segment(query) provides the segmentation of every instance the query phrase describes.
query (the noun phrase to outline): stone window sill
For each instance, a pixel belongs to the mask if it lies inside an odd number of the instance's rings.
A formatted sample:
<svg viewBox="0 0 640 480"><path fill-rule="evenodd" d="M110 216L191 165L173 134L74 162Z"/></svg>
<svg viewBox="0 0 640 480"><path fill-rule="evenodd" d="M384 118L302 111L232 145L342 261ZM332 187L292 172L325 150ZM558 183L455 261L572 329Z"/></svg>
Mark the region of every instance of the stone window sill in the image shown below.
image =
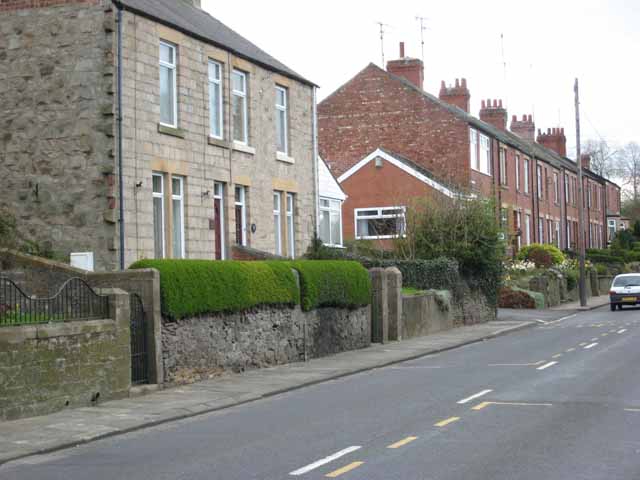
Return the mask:
<svg viewBox="0 0 640 480"><path fill-rule="evenodd" d="M168 135L184 139L185 137L185 131L179 128L177 128L169 126L162 124L158 124L158 131L159 133Z"/></svg>
<svg viewBox="0 0 640 480"><path fill-rule="evenodd" d="M256 151L256 149L245 144L236 142L234 141L233 145L233 149L234 151L238 151L252 155L255 155Z"/></svg>
<svg viewBox="0 0 640 480"><path fill-rule="evenodd" d="M281 152L277 152L276 159L279 161L286 163L293 164L295 163L295 159L291 157L290 157L286 154Z"/></svg>
<svg viewBox="0 0 640 480"><path fill-rule="evenodd" d="M208 139L208 144L210 145L217 146L222 148L229 149L230 147L229 142L228 142L224 140L209 136Z"/></svg>

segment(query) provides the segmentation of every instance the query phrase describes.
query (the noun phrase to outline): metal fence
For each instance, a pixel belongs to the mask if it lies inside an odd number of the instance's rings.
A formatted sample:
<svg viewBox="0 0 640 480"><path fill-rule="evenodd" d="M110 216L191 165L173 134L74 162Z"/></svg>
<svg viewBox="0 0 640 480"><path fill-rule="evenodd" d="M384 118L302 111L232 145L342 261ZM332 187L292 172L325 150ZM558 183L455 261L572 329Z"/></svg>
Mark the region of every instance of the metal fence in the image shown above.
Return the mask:
<svg viewBox="0 0 640 480"><path fill-rule="evenodd" d="M50 298L33 298L24 293L14 282L7 278L0 277L0 327L80 320L102 319L109 318L109 298L98 294L83 280L79 278L72 278L62 285L57 294Z"/></svg>

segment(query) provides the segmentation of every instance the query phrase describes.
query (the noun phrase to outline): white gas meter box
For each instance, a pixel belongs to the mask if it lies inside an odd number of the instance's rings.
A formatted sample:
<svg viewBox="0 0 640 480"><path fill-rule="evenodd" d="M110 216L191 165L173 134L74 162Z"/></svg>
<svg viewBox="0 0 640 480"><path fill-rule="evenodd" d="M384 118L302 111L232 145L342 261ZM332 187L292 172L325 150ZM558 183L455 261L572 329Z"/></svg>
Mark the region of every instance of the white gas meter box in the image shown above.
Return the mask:
<svg viewBox="0 0 640 480"><path fill-rule="evenodd" d="M77 268L89 271L94 271L94 256L93 252L84 252L80 253L70 253L70 262L71 266Z"/></svg>

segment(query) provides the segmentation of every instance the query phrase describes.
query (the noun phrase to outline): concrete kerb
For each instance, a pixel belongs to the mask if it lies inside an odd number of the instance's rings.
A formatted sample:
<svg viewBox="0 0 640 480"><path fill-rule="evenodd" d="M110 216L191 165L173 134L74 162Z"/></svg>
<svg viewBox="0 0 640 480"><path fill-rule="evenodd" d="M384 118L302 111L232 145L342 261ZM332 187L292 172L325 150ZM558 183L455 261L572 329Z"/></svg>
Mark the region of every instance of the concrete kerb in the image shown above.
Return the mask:
<svg viewBox="0 0 640 480"><path fill-rule="evenodd" d="M188 412L181 414L110 432L102 433L90 438L85 438L79 441L67 442L52 447L37 449L31 452L0 459L0 465L5 464L36 455L44 455L79 446L109 438L169 423L220 411L228 408L240 406L263 399L272 397L311 386L358 374L441 353L506 335L536 326L537 322L523 322L522 324L512 327L507 327L496 332L441 348L434 348L391 360L387 360L363 367L335 374L325 378L308 381L287 388L277 389L267 393L258 395L196 412Z"/></svg>

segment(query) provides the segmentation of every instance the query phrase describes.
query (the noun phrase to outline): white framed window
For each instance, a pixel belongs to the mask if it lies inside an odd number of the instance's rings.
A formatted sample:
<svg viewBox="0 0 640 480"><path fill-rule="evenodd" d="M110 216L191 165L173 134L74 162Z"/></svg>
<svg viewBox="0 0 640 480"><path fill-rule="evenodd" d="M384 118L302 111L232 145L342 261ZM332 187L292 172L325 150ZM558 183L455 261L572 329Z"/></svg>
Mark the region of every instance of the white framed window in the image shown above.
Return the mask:
<svg viewBox="0 0 640 480"><path fill-rule="evenodd" d="M554 230L553 225L553 221L551 220L547 220L547 243L551 245L555 244L554 243L553 238Z"/></svg>
<svg viewBox="0 0 640 480"><path fill-rule="evenodd" d="M570 203L570 190L569 177L568 177L565 172L564 178L565 198L566 205Z"/></svg>
<svg viewBox="0 0 640 480"><path fill-rule="evenodd" d="M247 246L247 224L246 201L246 186L235 186L235 229L236 227L235 240L237 245L243 246Z"/></svg>
<svg viewBox="0 0 640 480"><path fill-rule="evenodd" d="M543 194L542 173L542 168L540 165L536 165L537 179L537 195L538 199L541 199Z"/></svg>
<svg viewBox="0 0 640 480"><path fill-rule="evenodd" d="M208 68L209 98L210 124L210 136L217 139L223 139L224 134L223 131L224 120L223 105L223 95L222 82L223 68L221 63L209 59Z"/></svg>
<svg viewBox="0 0 640 480"><path fill-rule="evenodd" d="M480 133L479 166L479 171L487 175L491 175L490 154L490 138Z"/></svg>
<svg viewBox="0 0 640 480"><path fill-rule="evenodd" d="M616 232L616 227L617 227L615 219L609 219L608 222L608 236L609 236L608 240L611 241L614 239Z"/></svg>
<svg viewBox="0 0 640 480"><path fill-rule="evenodd" d="M323 243L324 244L330 246L342 246L342 201L325 198L320 198L320 204L319 208L320 212L319 232L319 236Z"/></svg>
<svg viewBox="0 0 640 480"><path fill-rule="evenodd" d="M545 243L544 230L544 219L543 217L539 217L538 222L538 242L542 244Z"/></svg>
<svg viewBox="0 0 640 480"><path fill-rule="evenodd" d="M161 259L165 257L165 219L164 196L164 175L157 173L152 173L152 180L153 212L154 252L154 258Z"/></svg>
<svg viewBox="0 0 640 480"><path fill-rule="evenodd" d="M507 185L507 152L505 148L500 148L499 152L500 174L500 185Z"/></svg>
<svg viewBox="0 0 640 480"><path fill-rule="evenodd" d="M355 209L356 235L356 239L389 239L404 236L405 232L405 207L383 207L381 208L367 208Z"/></svg>
<svg viewBox="0 0 640 480"><path fill-rule="evenodd" d="M177 128L177 65L176 46L164 41L160 41L159 56L160 80L160 123L173 128Z"/></svg>
<svg viewBox="0 0 640 480"><path fill-rule="evenodd" d="M589 182L587 185L588 204L588 208L591 208L592 206L592 186Z"/></svg>
<svg viewBox="0 0 640 480"><path fill-rule="evenodd" d="M295 204L295 195L291 193L286 193L286 208L287 230L287 253L290 258L295 258L295 220L294 216Z"/></svg>
<svg viewBox="0 0 640 480"><path fill-rule="evenodd" d="M185 248L184 201L184 177L172 176L172 190L171 194L172 202L172 247L173 253L172 257L178 259L185 258Z"/></svg>
<svg viewBox="0 0 640 480"><path fill-rule="evenodd" d="M531 215L529 214L525 214L525 242L526 246L531 244Z"/></svg>
<svg viewBox="0 0 640 480"><path fill-rule="evenodd" d="M474 129L470 129L470 164L471 168L475 170L479 170L478 155L478 132Z"/></svg>
<svg viewBox="0 0 640 480"><path fill-rule="evenodd" d="M276 86L276 100L275 104L276 118L276 131L277 151L288 155L288 91L285 87Z"/></svg>
<svg viewBox="0 0 640 480"><path fill-rule="evenodd" d="M567 233L567 249L570 249L571 247L572 240L571 221L568 220L567 223L566 227Z"/></svg>
<svg viewBox="0 0 640 480"><path fill-rule="evenodd" d="M555 221L555 243L556 247L560 249L561 247L561 232L560 221Z"/></svg>
<svg viewBox="0 0 640 480"><path fill-rule="evenodd" d="M232 73L232 110L233 132L233 137L234 141L244 144L248 144L248 115L247 92L247 74L241 71L234 69Z"/></svg>
<svg viewBox="0 0 640 480"><path fill-rule="evenodd" d="M215 226L214 224L215 244L215 260L223 260L226 258L225 231L225 202L224 198L225 186L224 182L214 182L214 211L215 219L214 217Z"/></svg>
<svg viewBox="0 0 640 480"><path fill-rule="evenodd" d="M560 201L559 186L559 177L558 172L554 172L553 174L554 194L554 202L558 205Z"/></svg>
<svg viewBox="0 0 640 480"><path fill-rule="evenodd" d="M517 232L519 233L516 238L517 238L517 245L518 251L522 246L522 239L523 235L522 228L522 214L520 211L516 211L515 214L515 220Z"/></svg>
<svg viewBox="0 0 640 480"><path fill-rule="evenodd" d="M275 249L275 253L278 255L282 255L282 226L281 211L282 193L277 191L273 193L273 207L274 227Z"/></svg>
<svg viewBox="0 0 640 480"><path fill-rule="evenodd" d="M530 160L525 158L523 163L524 183L524 192L527 194L531 193L530 192Z"/></svg>
<svg viewBox="0 0 640 480"><path fill-rule="evenodd" d="M516 190L519 191L521 186L520 175L520 156L516 154L515 159L515 174Z"/></svg>

